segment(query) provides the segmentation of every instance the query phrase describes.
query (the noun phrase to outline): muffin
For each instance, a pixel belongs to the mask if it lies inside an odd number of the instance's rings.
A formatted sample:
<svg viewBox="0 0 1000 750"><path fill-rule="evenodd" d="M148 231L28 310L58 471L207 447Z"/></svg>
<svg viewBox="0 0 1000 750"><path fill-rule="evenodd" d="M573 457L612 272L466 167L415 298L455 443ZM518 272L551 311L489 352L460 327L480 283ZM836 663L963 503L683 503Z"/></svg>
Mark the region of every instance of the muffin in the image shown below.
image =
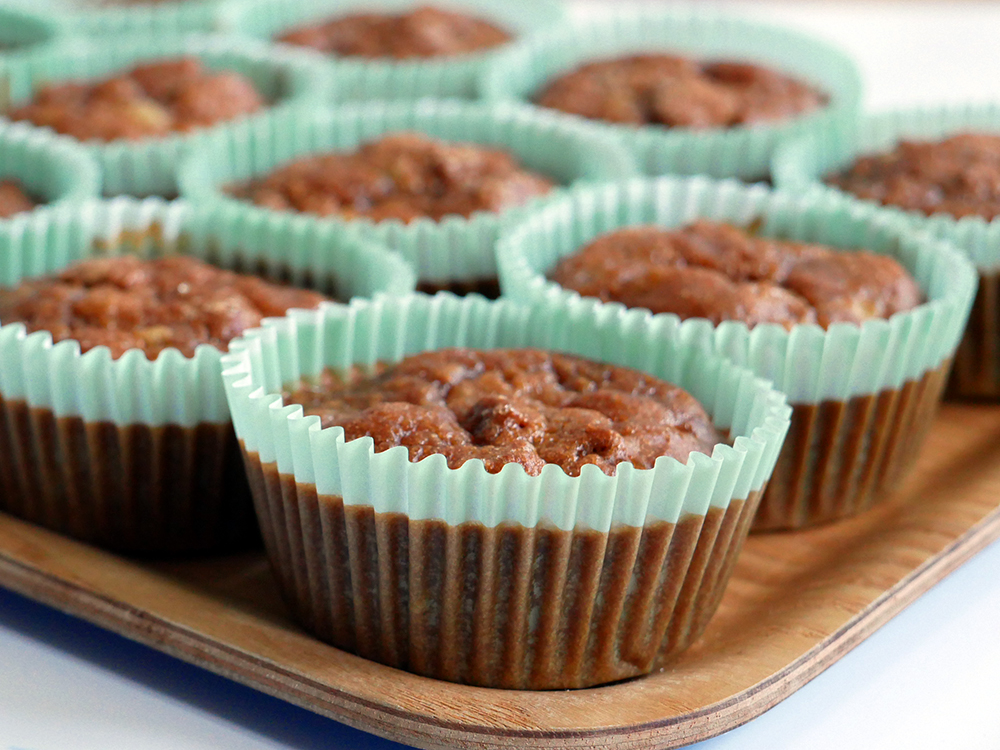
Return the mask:
<svg viewBox="0 0 1000 750"><path fill-rule="evenodd" d="M638 126L649 125L691 128L720 128L784 121L817 109L827 103L826 95L800 80L760 65L728 61L700 62L682 56L663 54L641 54L587 63L546 83L535 99L537 105L604 122Z"/></svg>
<svg viewBox="0 0 1000 750"><path fill-rule="evenodd" d="M994 104L894 112L861 120L851 126L792 141L775 153L774 170L777 186L798 190L821 184L872 206L882 206L881 210L897 219L957 245L970 256L980 275L979 288L964 338L957 351L948 389L951 397L1000 398L1000 330L995 302L1000 286L997 269L1000 264L1000 194L995 183L1000 170L1000 111Z"/></svg>
<svg viewBox="0 0 1000 750"><path fill-rule="evenodd" d="M24 229L0 280L0 419L7 427L0 431L0 502L4 511L105 548L140 555L204 554L244 548L259 540L246 480L219 378L219 359L234 335L294 306L316 307L326 296L229 271L241 267L301 283L306 276L317 289L345 298L384 290L404 293L413 287L413 274L388 252L340 237L327 240L287 230L270 232L282 243L251 244L239 237L240 228L220 212L193 210L182 204L120 199L109 203L92 202L53 210Z"/></svg>
<svg viewBox="0 0 1000 750"><path fill-rule="evenodd" d="M502 291L524 301L544 299L570 310L593 309L655 321L682 337L748 366L788 395L793 411L790 433L754 522L755 530L797 528L854 515L886 497L914 460L935 412L975 289L974 270L966 260L945 245L829 193L796 195L701 179L662 179L580 189L509 226L498 244Z"/></svg>
<svg viewBox="0 0 1000 750"><path fill-rule="evenodd" d="M398 60L455 56L502 45L512 39L510 34L489 21L425 4L403 13L351 13L290 30L277 37L277 41L294 45L312 48L329 55L371 58L392 58Z"/></svg>
<svg viewBox="0 0 1000 750"><path fill-rule="evenodd" d="M338 81L338 100L412 100L426 97L476 99L476 80L494 55L519 40L530 38L566 20L565 8L559 0L511 0L502 4L486 0L447 0L439 3L414 0L307 0L292 3L281 0L229 0L220 19L226 28L260 40L293 46L311 56L314 64L334 70Z"/></svg>
<svg viewBox="0 0 1000 750"><path fill-rule="evenodd" d="M905 268L892 257L861 251L847 253L817 244L791 242L760 236L729 224L700 220L673 230L652 226L631 227L603 234L575 252L562 258L548 276L559 285L587 297L676 315L681 319L704 318L716 325L727 320L738 320L751 328L769 322L789 330L801 324L816 324L825 329L836 323L861 324L868 320L883 318L914 308L923 301L920 289Z"/></svg>
<svg viewBox="0 0 1000 750"><path fill-rule="evenodd" d="M625 328L621 320L443 294L354 304L269 323L233 345L224 365L227 393L246 461L268 553L286 599L304 628L338 647L417 674L482 686L527 689L582 687L647 673L696 638L716 607L787 426L787 409L781 396L745 370L686 346L654 329ZM322 359L295 356L318 343Z"/></svg>
<svg viewBox="0 0 1000 750"><path fill-rule="evenodd" d="M757 180L768 178L770 154L781 139L854 116L860 103L860 77L852 61L836 49L798 33L700 11L635 7L618 10L514 45L496 56L480 79L479 94L488 101L525 101L560 110L622 140L646 174L684 173Z"/></svg>
<svg viewBox="0 0 1000 750"><path fill-rule="evenodd" d="M98 81L64 83L42 86L36 90L31 101L8 111L6 116L13 121L23 120L70 136L80 141L109 141L164 137L169 134L188 132L249 115L259 111L268 105L247 77L232 71L210 72L197 58L185 56L140 65Z"/></svg>
<svg viewBox="0 0 1000 750"><path fill-rule="evenodd" d="M331 84L325 73L314 69L304 60L244 41L191 35L161 35L153 37L129 36L107 44L94 37L18 60L0 59L0 86L10 93L0 107L3 117L31 123L36 132L58 133L81 144L102 167L104 194L159 195L170 198L177 194L176 166L182 151L216 131L233 127L236 122L262 123L276 120L288 128L305 101L327 95Z"/></svg>
<svg viewBox="0 0 1000 750"><path fill-rule="evenodd" d="M470 103L425 100L417 103L398 102L349 105L304 114L291 129L236 128L189 152L180 168L182 196L199 203L240 206L247 216L295 212L301 221L357 232L398 252L415 267L423 290L496 290L495 241L501 222L532 204L547 201L563 186L580 181L616 178L634 173L634 165L617 143L553 116L520 107L486 107Z"/></svg>

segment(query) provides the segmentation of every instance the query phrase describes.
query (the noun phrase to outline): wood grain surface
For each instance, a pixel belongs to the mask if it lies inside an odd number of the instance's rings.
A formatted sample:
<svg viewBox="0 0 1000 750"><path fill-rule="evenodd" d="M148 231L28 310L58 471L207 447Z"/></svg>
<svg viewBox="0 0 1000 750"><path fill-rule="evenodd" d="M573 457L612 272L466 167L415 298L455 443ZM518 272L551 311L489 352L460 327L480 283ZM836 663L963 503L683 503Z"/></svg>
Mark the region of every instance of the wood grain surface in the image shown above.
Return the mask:
<svg viewBox="0 0 1000 750"><path fill-rule="evenodd" d="M414 676L352 656L310 638L291 622L262 555L179 563L144 563L116 557L0 514L0 584L223 675L367 731L419 747L672 748L713 736L746 722L782 700L843 655L920 594L1000 534L1000 406L948 405L937 419L913 473L890 500L855 519L805 531L754 536L748 542L719 611L700 640L664 670L647 677L604 687L576 691L520 692L465 687Z"/></svg>

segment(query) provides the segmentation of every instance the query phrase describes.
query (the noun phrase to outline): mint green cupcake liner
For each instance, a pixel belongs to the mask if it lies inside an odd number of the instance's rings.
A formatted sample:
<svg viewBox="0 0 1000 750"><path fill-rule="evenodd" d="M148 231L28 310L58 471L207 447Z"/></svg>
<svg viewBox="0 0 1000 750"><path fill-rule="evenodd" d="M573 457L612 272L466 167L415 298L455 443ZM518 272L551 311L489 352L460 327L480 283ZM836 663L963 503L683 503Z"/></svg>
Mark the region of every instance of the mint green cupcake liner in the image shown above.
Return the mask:
<svg viewBox="0 0 1000 750"><path fill-rule="evenodd" d="M0 323L0 503L4 510L69 535L116 550L144 554L170 554L217 551L243 546L258 538L246 482L220 379L220 351L204 344L189 358L170 348L151 361L136 349L113 361L107 348L99 346L81 355L77 341L53 342L49 332L27 333L22 323ZM414 287L413 272L391 253L358 240L279 220L248 226L228 212L196 209L176 201L117 199L108 203L95 201L30 214L18 233L0 237L0 287L14 287L24 278L55 272L80 258L131 253L145 257L181 251L222 265L258 268L295 280L308 276L317 287L335 288L345 299L353 294L405 294Z"/></svg>
<svg viewBox="0 0 1000 750"><path fill-rule="evenodd" d="M458 101L424 100L417 102L373 102L305 112L289 125L274 120L251 123L219 131L188 152L178 172L182 196L200 204L217 203L240 207L247 218L280 214L226 194L226 186L262 176L289 161L315 153L355 150L362 144L393 132L414 131L453 142L472 142L509 151L526 166L562 184L619 178L635 174L632 159L613 141L556 117L517 106L486 106ZM470 217L450 216L439 222L423 217L406 224L394 219L375 223L366 219L351 220L302 214L302 220L346 230L350 228L398 252L417 269L419 280L436 285L496 278L494 247L501 220L526 209L520 207L498 214L479 211ZM546 195L532 202L535 206L552 198Z"/></svg>
<svg viewBox="0 0 1000 750"><path fill-rule="evenodd" d="M913 458L931 418L968 317L977 279L972 265L951 244L909 231L908 225L830 193L793 194L696 177L637 180L618 184L580 188L504 228L499 244L501 293L526 302L543 300L568 310L605 310L607 315L624 315L659 324L672 335L720 353L772 381L794 406L791 434L763 502L756 528L798 527L853 514L869 506L892 486ZM759 325L751 329L741 322L727 321L713 327L706 319L682 319L582 297L545 278L560 260L599 235L628 225L680 226L698 217L746 226L761 222L760 234L847 249L860 248L893 256L911 272L928 300L914 310L859 325L834 324L827 331L815 325L799 325L789 331L778 325Z"/></svg>
<svg viewBox="0 0 1000 750"><path fill-rule="evenodd" d="M28 8L8 7L0 4L0 59L6 59L35 53L58 38L61 30L59 23L42 15L31 12Z"/></svg>
<svg viewBox="0 0 1000 750"><path fill-rule="evenodd" d="M413 60L372 59L357 57L337 57L310 50L313 60L336 71L338 82L337 99L415 99L423 97L444 97L475 98L477 78L495 56L509 45L493 49L461 55ZM294 3L281 0L259 0L255 2L236 0L223 7L221 24L235 32L271 42L290 30L341 16L360 13L403 13L422 5L414 0L303 0ZM540 31L563 22L566 16L563 4L555 0L509 0L500 4L489 0L447 0L433 5L479 17L497 24L517 38L528 38Z"/></svg>
<svg viewBox="0 0 1000 750"><path fill-rule="evenodd" d="M432 677L494 687L533 689L580 687L642 674L698 636L717 604L786 431L789 411L784 399L765 382L653 324L629 316L543 303L534 307L442 294L354 303L270 321L233 344L223 363L227 395L247 464L266 547L287 600L303 624L320 638L369 658ZM612 477L589 465L575 478L551 464L535 477L513 464L491 475L477 459L451 470L441 454L411 463L406 447L375 453L370 437L345 442L342 427L321 428L318 416L304 417L300 406L284 406L279 392L302 379L316 379L325 369L366 371L413 353L452 346L550 348L649 372L688 389L732 440L707 455L694 452L685 464L663 456L647 471L623 462Z"/></svg>
<svg viewBox="0 0 1000 750"><path fill-rule="evenodd" d="M150 33L167 34L220 31L225 29L219 20L220 0L175 0L164 2L125 4L94 0L13 0L4 0L9 6L30 8L32 13L74 35L89 36L97 35L110 36Z"/></svg>
<svg viewBox="0 0 1000 750"><path fill-rule="evenodd" d="M15 60L0 59L0 90L7 98L0 100L0 113L6 113L31 99L37 89L44 85L74 80L98 79L113 75L143 62L186 55L196 56L210 68L232 70L247 76L272 105L261 113L196 131L159 138L105 142L93 140L80 144L101 164L104 194L160 195L169 196L176 194L176 168L184 150L242 123L271 123L275 129L292 128L300 111L327 96L333 84L329 77L298 54L279 52L262 45L220 37L192 35L184 36L140 36L110 42L97 39L73 39L37 55ZM80 143L68 136L58 135L58 139ZM37 130L52 133L52 129L35 126Z"/></svg>
<svg viewBox="0 0 1000 750"><path fill-rule="evenodd" d="M47 207L99 196L100 192L100 177L97 164L83 148L57 139L26 124L18 123L10 125L0 125L0 180L13 179L33 198ZM25 213L6 219L0 219L0 237L11 231L24 219ZM0 238L0 248L5 242Z"/></svg>
<svg viewBox="0 0 1000 750"><path fill-rule="evenodd" d="M1000 106L993 104L970 105L896 111L869 117L789 141L775 152L772 168L776 186L792 190L824 189L871 206L879 205L854 197L822 182L825 177L849 166L860 156L893 150L900 140L940 140L961 132L978 132L1000 134ZM968 328L957 352L949 388L950 394L959 397L1000 399L1000 294L1000 219L988 221L980 217L957 218L943 213L930 216L890 206L879 206L880 212L907 223L915 230L926 231L937 238L954 243L968 255L980 273L980 288L972 309Z"/></svg>
<svg viewBox="0 0 1000 750"><path fill-rule="evenodd" d="M838 49L804 34L693 8L668 10L633 6L578 23L515 46L493 60L478 82L480 97L490 101L512 100L531 101L547 82L587 62L646 52L676 53L704 60L747 60L775 68L814 84L830 97L826 107L782 123L712 129L667 128L655 125L640 127L610 124L566 114L575 121L585 121L598 130L619 137L635 155L645 174L699 174L755 180L767 177L773 149L784 139L855 116L860 103L861 79L855 63Z"/></svg>

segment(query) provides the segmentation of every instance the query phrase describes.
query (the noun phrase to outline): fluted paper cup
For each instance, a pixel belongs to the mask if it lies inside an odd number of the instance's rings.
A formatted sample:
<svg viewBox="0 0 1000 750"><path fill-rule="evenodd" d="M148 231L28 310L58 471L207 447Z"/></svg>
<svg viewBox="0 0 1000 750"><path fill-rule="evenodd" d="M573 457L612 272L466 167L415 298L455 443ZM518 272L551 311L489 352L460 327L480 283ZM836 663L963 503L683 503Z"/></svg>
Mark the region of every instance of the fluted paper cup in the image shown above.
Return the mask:
<svg viewBox="0 0 1000 750"><path fill-rule="evenodd" d="M105 346L81 354L79 343L70 339L54 344L48 331L26 332L24 324L0 322L0 509L74 537L114 550L144 555L220 552L248 546L259 539L247 485L226 402L219 369L222 352L209 345L198 346L192 358L168 348L151 361L137 348L114 360ZM248 227L222 213L198 211L180 203L120 198L110 202L93 201L30 214L0 253L0 287L14 287L23 279L55 272L79 259L132 253L147 257L182 251L227 267L245 267L297 281L307 278L317 287L346 299L353 294L406 293L414 288L413 272L389 252L349 238L324 236L290 222Z"/></svg>
<svg viewBox="0 0 1000 750"><path fill-rule="evenodd" d="M582 687L647 673L698 636L717 605L788 426L788 405L766 382L633 314L567 310L546 304L530 307L444 293L356 303L271 321L234 342L223 364L227 395L248 468L268 553L287 601L302 624L320 638L368 658L431 677L486 686L527 689ZM281 390L330 368L340 372L398 361L408 354L452 346L552 348L648 372L685 388L700 401L730 443L716 445L711 456L696 452L684 463L662 456L652 469L640 470L625 462L610 476L590 464L574 477L553 463L532 477L514 463L492 475L478 459L452 470L439 453L411 463L405 446L375 453L371 437L345 441L342 427L321 429L318 416L303 417L301 406L283 406Z"/></svg>

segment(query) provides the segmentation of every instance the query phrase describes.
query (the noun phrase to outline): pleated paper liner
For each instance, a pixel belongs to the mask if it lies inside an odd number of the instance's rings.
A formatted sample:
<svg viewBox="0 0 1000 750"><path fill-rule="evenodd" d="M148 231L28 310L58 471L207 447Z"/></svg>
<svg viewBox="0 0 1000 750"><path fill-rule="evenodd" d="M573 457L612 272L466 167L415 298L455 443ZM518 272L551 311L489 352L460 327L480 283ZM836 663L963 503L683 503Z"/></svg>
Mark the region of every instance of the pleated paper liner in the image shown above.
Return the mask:
<svg viewBox="0 0 1000 750"><path fill-rule="evenodd" d="M140 2L124 3L113 0L5 0L8 4L27 9L47 22L59 26L68 34L83 36L127 37L133 34L170 34L222 31L224 27L219 18L221 0L175 0L159 2Z"/></svg>
<svg viewBox="0 0 1000 750"><path fill-rule="evenodd" d="M339 82L338 95L341 99L375 100L382 99L415 99L425 97L451 97L471 99L476 97L476 80L490 61L509 44L496 48L458 55L402 60L327 55L315 50L308 50L315 62L335 70ZM410 0L259 0L255 1L233 0L222 9L222 25L234 32L271 42L293 29L316 24L338 17L362 13L402 14L427 4ZM507 0L501 3L490 0L446 0L433 6L477 17L496 24L518 39L529 38L544 30L566 22L565 6L557 0Z"/></svg>
<svg viewBox="0 0 1000 750"><path fill-rule="evenodd" d="M860 156L892 150L900 140L939 140L961 132L978 132L1000 135L1000 106L993 104L970 105L896 111L866 118L787 142L775 154L773 170L776 186L798 190L822 184L825 177L849 166ZM1000 399L1000 314L996 305L997 275L1000 270L1000 219L988 221L980 217L955 218L947 214L926 215L885 205L881 210L939 238L953 242L969 255L980 274L980 287L965 336L957 351L948 393L958 397ZM824 188L845 195L832 187Z"/></svg>
<svg viewBox="0 0 1000 750"><path fill-rule="evenodd" d="M41 48L57 39L60 32L59 23L24 8L14 7L0 7L0 58L37 53Z"/></svg>
<svg viewBox="0 0 1000 750"><path fill-rule="evenodd" d="M788 396L793 408L791 432L766 494L755 529L795 528L854 514L886 494L907 468L933 415L943 383L969 313L976 282L973 266L952 245L910 230L906 223L822 190L796 194L695 177L639 180L613 185L580 188L509 226L498 243L502 293L527 301L546 300L570 310L607 310L609 315L625 308L567 291L545 277L561 258L579 249L596 236L620 227L645 224L677 227L700 217L745 226L758 225L762 235L893 255L911 272L928 302L888 320L871 320L862 325L836 324L826 330L814 325L799 325L788 331L777 325L759 325L751 329L741 322L727 321L713 327L706 319L680 320L676 315L642 312L677 336L725 355L769 379Z"/></svg>
<svg viewBox="0 0 1000 750"><path fill-rule="evenodd" d="M0 324L0 503L2 509L55 530L110 549L144 555L220 552L245 547L259 539L242 462L227 408L219 368L221 352L210 346L199 346L192 358L170 348L151 361L136 349L113 361L107 348L97 347L81 355L78 342L64 341L54 345L48 332L26 333L22 323ZM32 215L0 260L0 287L13 287L23 278L54 272L81 258L134 253L144 257L182 251L224 266L245 266L296 281L305 279L346 299L353 294L404 294L414 288L414 274L395 255L366 243L316 232L289 221L246 227L223 212L200 211L178 203L120 198L110 202L94 201Z"/></svg>
<svg viewBox="0 0 1000 750"><path fill-rule="evenodd" d="M106 195L124 194L173 196L177 192L176 169L183 150L242 123L270 123L277 129L294 127L298 111L327 96L334 86L326 73L312 65L300 54L279 51L247 40L197 35L134 35L126 38L100 39L71 39L35 55L11 60L0 58L0 89L7 93L7 100L0 102L0 114L29 101L40 86L76 80L102 79L119 73L139 64L192 54L212 70L231 70L247 76L269 104L266 109L238 120L190 132L137 140L85 141L81 145L99 162L103 175L103 190ZM58 139L80 144L68 136L58 135ZM52 133L52 129L33 126L40 132Z"/></svg>
<svg viewBox="0 0 1000 750"><path fill-rule="evenodd" d="M96 197L100 194L100 176L97 163L80 146L52 136L26 124L17 123L0 128L0 180L14 180L31 197L42 206L49 206ZM0 220L0 253L6 248L11 232L16 236L26 213Z"/></svg>
<svg viewBox="0 0 1000 750"><path fill-rule="evenodd" d="M856 65L847 55L822 41L800 33L695 8L678 9L632 6L548 33L514 46L493 60L480 79L480 96L488 101L515 100L531 102L547 82L587 62L641 53L675 53L703 60L735 60L756 62L805 80L828 94L829 104L819 110L782 122L708 129L670 128L654 125L640 127L612 124L571 115L564 116L620 138L635 156L645 174L698 174L754 180L767 179L773 150L781 140L856 116L860 103L861 81Z"/></svg>
<svg viewBox="0 0 1000 750"><path fill-rule="evenodd" d="M234 344L224 362L224 380L239 439L244 448L267 550L285 596L302 624L320 638L371 659L428 676L484 686L529 689L580 687L644 674L697 637L718 602L787 429L789 412L783 397L748 371L699 350L638 315L567 310L554 304L525 307L508 302L441 294L352 304L272 321ZM342 427L320 429L318 417L303 417L301 406L283 407L279 393L284 385L318 377L326 367L339 371L397 361L408 354L451 346L556 349L649 372L690 390L733 444L717 444L711 457L695 452L685 464L663 456L647 471L623 462L612 477L589 465L573 478L553 463L532 477L514 463L491 475L477 459L451 470L442 454L411 462L404 446L375 453L370 437L345 442Z"/></svg>
<svg viewBox="0 0 1000 750"><path fill-rule="evenodd" d="M240 207L247 219L279 213L230 196L226 187L265 175L290 160L322 152L356 150L360 145L391 133L414 131L452 142L470 142L509 151L525 166L563 184L619 178L635 174L633 162L616 142L553 116L516 106L486 106L464 102L426 99L416 102L373 102L305 112L287 127L275 120L243 125L219 131L187 154L178 174L182 196L200 204L219 203ZM495 242L501 221L523 208L514 208L501 213L477 212L470 217L448 216L439 222L423 217L405 224L395 219L375 223L366 219L347 220L303 214L303 220L342 231L352 228L398 252L417 269L419 280L429 285L496 283ZM536 204L552 199L550 195L534 199Z"/></svg>

